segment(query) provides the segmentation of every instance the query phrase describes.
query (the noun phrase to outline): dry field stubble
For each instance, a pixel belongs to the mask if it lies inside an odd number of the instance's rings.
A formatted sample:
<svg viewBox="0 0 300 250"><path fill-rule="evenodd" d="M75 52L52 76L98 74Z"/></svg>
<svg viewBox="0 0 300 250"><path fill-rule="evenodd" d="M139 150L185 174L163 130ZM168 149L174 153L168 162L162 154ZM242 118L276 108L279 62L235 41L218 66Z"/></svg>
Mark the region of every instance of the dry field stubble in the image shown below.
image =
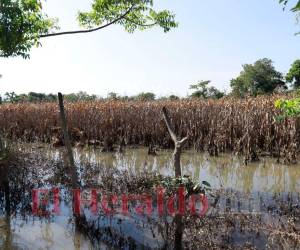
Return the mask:
<svg viewBox="0 0 300 250"><path fill-rule="evenodd" d="M169 148L173 146L162 117L161 110L164 105L168 109L177 134L182 137L188 133L190 137L187 147L202 151L206 151L213 155L225 152L232 152L244 155L246 162L257 160L260 155L268 155L280 158L289 163L295 162L299 146L299 131L296 119L291 119L276 123L274 117L280 113L274 106L274 101L280 97L274 95L254 98L239 99L227 98L219 100L187 100L142 102L102 101L66 103L66 111L73 144L98 144L108 151L113 150L116 145L142 145L147 146L152 145L162 148ZM6 104L0 105L0 129L8 138L30 142L34 141L51 142L61 140L59 128L59 111L56 103L44 103L32 104L25 103L21 104Z"/></svg>

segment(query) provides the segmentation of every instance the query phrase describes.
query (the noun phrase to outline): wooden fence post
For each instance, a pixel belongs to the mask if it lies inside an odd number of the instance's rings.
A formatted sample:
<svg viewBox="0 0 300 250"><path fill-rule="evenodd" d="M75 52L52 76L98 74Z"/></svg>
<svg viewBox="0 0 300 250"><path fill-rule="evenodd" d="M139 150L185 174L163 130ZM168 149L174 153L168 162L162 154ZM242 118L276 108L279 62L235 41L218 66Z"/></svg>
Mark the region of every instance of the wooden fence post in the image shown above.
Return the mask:
<svg viewBox="0 0 300 250"><path fill-rule="evenodd" d="M9 217L10 217L11 213L10 196L9 177L8 168L9 166L6 167L7 163L6 164L8 155L7 154L7 150L5 147L4 141L2 139L0 135L0 165L2 173L0 174L2 175L0 179L0 185L3 185L5 197L5 208L6 216Z"/></svg>
<svg viewBox="0 0 300 250"><path fill-rule="evenodd" d="M66 148L69 161L70 168L72 177L72 185L73 189L78 188L79 186L79 180L75 164L74 159L72 148L69 136L68 130L66 117L64 108L63 97L61 93L58 93L58 95L60 114L61 123L64 139L64 143Z"/></svg>

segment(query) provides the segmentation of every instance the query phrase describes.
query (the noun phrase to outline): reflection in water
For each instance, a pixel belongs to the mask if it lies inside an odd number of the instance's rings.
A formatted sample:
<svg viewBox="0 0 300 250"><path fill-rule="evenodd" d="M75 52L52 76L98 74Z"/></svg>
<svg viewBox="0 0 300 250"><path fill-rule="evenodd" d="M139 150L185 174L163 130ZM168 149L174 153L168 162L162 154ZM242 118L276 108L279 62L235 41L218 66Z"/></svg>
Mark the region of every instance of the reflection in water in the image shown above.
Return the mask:
<svg viewBox="0 0 300 250"><path fill-rule="evenodd" d="M0 218L0 249L7 250L30 250L47 249L51 250L64 249L68 250L75 249L89 250L90 249L109 249L106 245L101 242L94 246L87 237L80 233L74 231L74 226L69 217L64 215L65 216L58 216L49 219L41 218L39 219L28 216L26 219L22 218L13 218L9 224L5 221L5 225Z"/></svg>
<svg viewBox="0 0 300 250"><path fill-rule="evenodd" d="M290 195L295 197L299 202L300 180L300 165L288 166L277 164L275 160L266 158L258 162L244 166L242 159L228 154L217 157L209 157L208 155L191 151L187 151L182 154L182 166L183 174L192 176L195 181L208 181L214 189L230 190L234 195L236 199L225 197L220 198L219 208L221 212L229 206L236 211L249 211L255 210L252 205L256 205L258 211L269 211L273 204L288 200ZM42 219L28 215L24 218L15 214L10 221L0 217L0 249L107 249L106 245L101 242L97 246L92 245L90 240L75 230L70 210L71 205L67 203L61 207L63 211L62 215ZM85 171L91 171L95 184L101 184L97 174L97 168L115 168L121 170L126 170L133 174L141 174L145 172L156 172L166 176L174 176L171 151L159 151L157 156L149 156L146 148L126 149L124 153L101 153L99 149L88 148L90 149L74 149L76 163L79 169L90 168L80 172L83 176ZM131 218L132 221L122 217L117 217L106 219L100 218L89 218L102 227L101 233L105 234L107 228L113 228L120 232L124 232L134 238L135 242L139 242L144 246L154 242L159 245L162 240L152 236L154 229L146 227L147 223L138 218ZM39 187L64 183L63 178L66 174L64 169L49 163L49 166L34 169L31 174L23 174L27 178L35 178ZM39 154L45 155L48 159L59 160L64 158L63 149L54 149L47 146L39 150ZM251 199L255 199L256 203L246 198L247 202L239 204L242 194L251 194ZM29 185L30 188L37 187L32 179L33 186ZM31 151L33 147L29 145L26 150ZM46 179L53 179L51 184ZM125 222L120 225L119 220ZM137 226L137 222L142 225Z"/></svg>
<svg viewBox="0 0 300 250"><path fill-rule="evenodd" d="M183 174L192 176L195 181L201 181L205 180L211 183L214 188L228 188L247 193L260 191L273 193L282 192L300 192L300 165L292 165L290 166L278 164L275 159L264 158L259 162L252 163L245 166L242 160L235 156L229 155L224 155L217 157L210 157L207 155L192 151L183 152L182 159L182 166ZM103 153L96 149L75 149L75 155L76 161L78 165L84 166L86 162L98 163L100 166L115 167L121 170L128 170L133 173L138 173L142 171L158 172L163 175L170 176L174 175L172 163L172 151L160 151L157 156L148 156L146 148L138 148L136 149L127 149L125 153L121 154L117 153ZM52 150L48 152L49 156L59 156L61 152Z"/></svg>

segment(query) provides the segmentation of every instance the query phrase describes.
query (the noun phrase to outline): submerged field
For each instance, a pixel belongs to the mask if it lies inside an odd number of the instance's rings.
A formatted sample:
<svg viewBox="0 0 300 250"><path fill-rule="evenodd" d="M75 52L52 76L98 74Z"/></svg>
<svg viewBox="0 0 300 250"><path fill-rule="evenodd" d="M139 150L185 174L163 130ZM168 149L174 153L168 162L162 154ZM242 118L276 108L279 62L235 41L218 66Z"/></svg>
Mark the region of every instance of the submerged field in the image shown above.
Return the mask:
<svg viewBox="0 0 300 250"><path fill-rule="evenodd" d="M180 138L189 135L188 148L192 148L198 151L205 151L212 155L217 155L224 152L231 152L238 153L244 156L246 162L256 160L262 155L268 155L281 159L286 163L295 163L300 146L299 141L299 127L295 119L291 119L280 122L274 121L279 112L274 106L275 100L285 97L277 95L243 99L198 100L159 101L145 102L98 101L88 102L66 103L66 108L68 123L74 145L100 145L104 151L112 151L122 145L138 145L147 146L151 145L161 148L171 148L173 145L161 115L161 110L164 105L168 109L177 134ZM16 140L29 142L38 141L62 145L58 105L54 103L47 103L31 104L25 103L23 104L8 104L0 105L0 129L7 137Z"/></svg>
<svg viewBox="0 0 300 250"><path fill-rule="evenodd" d="M0 129L6 139L3 145L9 148L0 161L0 196L0 249L60 249L66 247L70 249L173 249L181 245L183 249L297 249L300 243L300 167L296 163L299 150L299 126L297 120L290 119L279 122L274 118L280 114L273 104L280 96L269 96L256 98L238 99L135 102L107 101L67 103L65 105L72 144L79 146L72 149L76 161L72 169L64 146L60 125L59 110L57 103L40 103L6 104L0 105ZM188 205L192 192L200 192L208 198L208 212L202 217L196 216L187 209L180 223L165 211L163 216L158 216L158 202L153 199L153 213L140 215L135 212L139 202L129 202L128 206L130 213L126 216L119 211L112 215L105 214L102 208L97 215L90 214L91 204L82 205L82 212L79 217L74 214L72 170L78 174L78 187L85 193L84 197L89 199L89 192L94 188L100 191L97 198L109 197L109 208L121 208L120 195L149 195L157 198L157 186L164 186L166 195L164 202L176 193L179 184L187 189L184 198ZM33 189L40 188L50 190L56 186L60 192L60 214L47 213L35 215L32 211ZM174 178L175 174L171 150L174 146L161 113L163 107L167 108L176 133L180 138L189 135L188 143L181 156L182 177ZM50 205L40 204L39 211L52 211L55 196L50 194ZM176 243L178 227L183 229L179 235L183 244ZM111 198L116 195L120 197L116 204ZM199 204L195 207L198 212L204 207ZM178 203L179 193L175 199Z"/></svg>
<svg viewBox="0 0 300 250"><path fill-rule="evenodd" d="M101 208L98 216L91 215L89 206L85 206L79 223L75 224L72 214L72 198L70 177L64 161L65 154L63 148L56 149L46 144L16 145L20 153L7 167L10 178L12 216L8 222L1 215L4 211L3 188L0 189L0 249L156 249L174 249L174 232L175 228L172 216L157 217L156 211L149 216L137 214L134 209L135 203L130 202L130 215L125 216L120 213L106 216ZM245 166L239 157L228 155L217 157L209 157L208 153L200 154L194 151L185 151L182 156L183 174L191 176L195 182L209 181L213 190L206 193L209 200L209 212L203 217L193 216L187 212L184 218L183 249L297 249L300 243L299 165L285 166L278 164L274 159L262 158L261 162L253 163ZM76 168L80 174L82 189L89 193L91 188L101 189L100 196L104 193L109 195L136 194L148 193L154 195L159 175L166 176L174 176L174 171L171 162L171 151L160 151L157 156L148 156L147 148L127 149L122 153L103 153L94 148L74 149ZM31 193L33 188L50 188L59 186L61 201L59 215L37 216L32 215L31 204L32 200ZM153 211L157 210L157 204L153 202ZM45 209L51 211L51 203Z"/></svg>

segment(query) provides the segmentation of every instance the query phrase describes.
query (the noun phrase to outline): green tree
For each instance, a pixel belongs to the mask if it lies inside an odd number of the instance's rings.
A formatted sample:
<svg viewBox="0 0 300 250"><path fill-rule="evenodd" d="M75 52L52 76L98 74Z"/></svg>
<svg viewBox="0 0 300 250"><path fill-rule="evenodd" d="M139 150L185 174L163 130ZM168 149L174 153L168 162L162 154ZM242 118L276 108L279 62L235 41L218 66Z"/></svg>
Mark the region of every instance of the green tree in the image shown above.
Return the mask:
<svg viewBox="0 0 300 250"><path fill-rule="evenodd" d="M18 96L15 92L6 92L5 95L6 99L5 97L5 101L11 102L12 103L17 102Z"/></svg>
<svg viewBox="0 0 300 250"><path fill-rule="evenodd" d="M30 50L34 46L41 46L40 39L45 37L74 34L93 32L107 27L114 24L122 25L127 32L133 32L137 29L142 30L157 26L162 28L167 33L171 28L177 27L174 14L167 10L156 11L153 7L153 0L93 0L91 12L79 12L77 18L80 25L85 29L71 31L55 32L58 28L58 19L50 18L43 12L42 4L42 0L3 0L0 4L0 56L4 57L21 56L28 59Z"/></svg>
<svg viewBox="0 0 300 250"><path fill-rule="evenodd" d="M212 86L213 87L209 87L208 90L207 98L218 99L219 99L225 96L225 93Z"/></svg>
<svg viewBox="0 0 300 250"><path fill-rule="evenodd" d="M282 111L282 115L279 116L278 119L281 120L288 117L297 117L299 120L300 110L300 99L299 97L287 100L280 99L275 102L275 106ZM291 68L286 77L287 82L292 82L295 84L293 84L295 88L299 87L299 79L300 73L299 68L300 60L296 60L293 64ZM300 0L298 0L291 10L292 11L298 13L299 16L300 12ZM279 0L280 3L284 4L284 6L288 6L286 5L292 1L289 0Z"/></svg>
<svg viewBox="0 0 300 250"><path fill-rule="evenodd" d="M284 11L288 5L289 4L291 3L292 4L290 10L295 13L297 14L297 22L299 21L300 13L300 0L297 0L296 2L289 0L279 0L279 3L284 5ZM300 32L297 33L299 36Z"/></svg>
<svg viewBox="0 0 300 250"><path fill-rule="evenodd" d="M142 101L151 101L155 100L155 96L156 97L154 93L148 92L143 92L141 93L136 96L136 98L137 100Z"/></svg>
<svg viewBox="0 0 300 250"><path fill-rule="evenodd" d="M65 100L66 100L70 102L85 101L92 101L97 99L97 96L95 95L89 95L88 93L81 91L77 92L79 93L72 93L64 95ZM49 100L56 100L56 96L52 96L51 94L46 98Z"/></svg>
<svg viewBox="0 0 300 250"><path fill-rule="evenodd" d="M70 102L74 102L78 101L78 97L75 93L71 93L69 94L65 94L64 97L65 100Z"/></svg>
<svg viewBox="0 0 300 250"><path fill-rule="evenodd" d="M207 97L208 89L208 84L212 81L205 81L201 80L200 82L199 80L197 84L190 85L190 89L194 91L191 95L191 97L199 98L203 97L201 98L205 98Z"/></svg>
<svg viewBox="0 0 300 250"><path fill-rule="evenodd" d="M172 101L179 100L180 98L178 96L174 95L171 95L167 98Z"/></svg>
<svg viewBox="0 0 300 250"><path fill-rule="evenodd" d="M109 92L107 96L107 99L113 100L117 100L121 98L120 97L117 93L113 92Z"/></svg>
<svg viewBox="0 0 300 250"><path fill-rule="evenodd" d="M28 93L28 97L27 97L29 102L40 102L46 100L46 94L42 93L30 92Z"/></svg>
<svg viewBox="0 0 300 250"><path fill-rule="evenodd" d="M300 0L298 0L294 6L293 4L293 8L292 6L291 11L295 12L300 11ZM288 6L286 5L292 1L289 0L279 0L279 3L285 5L283 6Z"/></svg>
<svg viewBox="0 0 300 250"><path fill-rule="evenodd" d="M37 0L3 0L0 4L0 57L21 56L24 58L28 58L30 49L34 46L40 46L39 38L40 34L45 34L51 32L55 27L55 20L47 17L47 15L42 12L42 6L41 1Z"/></svg>
<svg viewBox="0 0 300 250"><path fill-rule="evenodd" d="M0 94L0 103L1 105L3 101L2 100L2 96ZM2 76L0 73L0 78L1 80Z"/></svg>
<svg viewBox="0 0 300 250"><path fill-rule="evenodd" d="M292 83L294 88L299 88L300 86L300 61L298 58L292 65L289 71L286 76L286 81L290 83Z"/></svg>
<svg viewBox="0 0 300 250"><path fill-rule="evenodd" d="M190 85L190 89L194 91L191 95L191 97L196 98L208 98L217 99L221 98L225 95L224 92L219 91L218 89L212 86L213 87L208 87L211 81L206 81L200 80L202 81L198 81L198 83L193 85Z"/></svg>
<svg viewBox="0 0 300 250"><path fill-rule="evenodd" d="M88 93L83 91L79 91L76 95L77 95L79 101L92 101L97 99L97 96L93 94L94 95L89 95Z"/></svg>
<svg viewBox="0 0 300 250"><path fill-rule="evenodd" d="M52 102L57 101L57 95L55 95L51 93L46 96L46 100Z"/></svg>
<svg viewBox="0 0 300 250"><path fill-rule="evenodd" d="M265 58L257 61L253 64L247 64L243 65L243 70L237 78L231 80L230 84L232 89L232 94L238 96L242 97L246 95L257 96L255 95L270 93L274 92L274 90L278 88L282 88L287 89L286 85L283 80L283 77L281 73L275 70L272 60Z"/></svg>
<svg viewBox="0 0 300 250"><path fill-rule="evenodd" d="M28 102L29 100L28 95L24 94L21 94L17 96L15 100L15 102Z"/></svg>

